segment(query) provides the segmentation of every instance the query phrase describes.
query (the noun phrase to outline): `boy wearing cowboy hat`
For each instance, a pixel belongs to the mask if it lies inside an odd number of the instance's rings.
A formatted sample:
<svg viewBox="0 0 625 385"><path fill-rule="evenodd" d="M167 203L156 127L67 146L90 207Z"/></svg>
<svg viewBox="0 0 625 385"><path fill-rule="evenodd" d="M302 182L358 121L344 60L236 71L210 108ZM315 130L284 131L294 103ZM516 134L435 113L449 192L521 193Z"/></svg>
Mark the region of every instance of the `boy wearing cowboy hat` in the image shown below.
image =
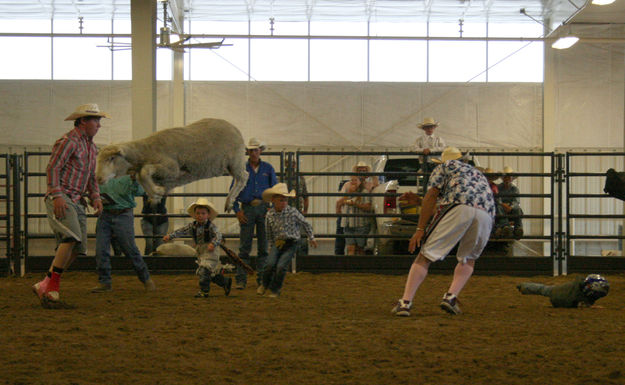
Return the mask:
<svg viewBox="0 0 625 385"><path fill-rule="evenodd" d="M257 238L257 282L258 286L262 285L261 278L267 254L267 244L265 224L265 217L268 207L262 200L262 192L268 188L274 186L277 182L275 171L272 165L261 160L260 155L265 148L264 144L255 138L250 138L246 150L249 159L246 165L246 170L249 175L247 184L235 200L233 208L240 226L240 237L239 256L245 263L249 264L255 227ZM241 266L237 266L236 279L236 288L240 290L246 289L247 281L247 272Z"/></svg>
<svg viewBox="0 0 625 385"><path fill-rule="evenodd" d="M426 277L431 263L445 258L454 246L458 244L456 256L458 261L450 287L444 295L440 305L443 310L451 314L460 314L457 297L472 275L475 262L481 254L489 239L495 214L495 205L493 195L486 178L479 170L461 160L462 154L456 148L447 148L443 151L442 162L433 171L429 181L427 193L423 199L417 228L409 243L409 252L414 252L420 246L419 254L412 265L405 286L403 296L392 310L393 314L400 316L409 316L413 298L417 290ZM416 199L416 193L406 193L399 198L409 201Z"/></svg>
<svg viewBox="0 0 625 385"><path fill-rule="evenodd" d="M504 181L498 185L500 203L504 214L511 217L509 218L505 216L498 220L497 227L501 227L502 231L499 235L504 238L509 238L513 237L519 240L523 235L523 229L522 218L523 212L520 206L519 191L518 187L511 183L518 177L511 175L516 171L508 166L504 166L502 180Z"/></svg>
<svg viewBox="0 0 625 385"><path fill-rule="evenodd" d="M176 238L183 237L192 237L198 256L197 262L199 266L196 272L199 277L199 283L200 291L194 296L197 298L207 298L209 295L211 281L212 282L223 288L226 296L230 293L232 282L232 278L227 278L222 275L222 267L217 250L216 249L222 240L222 235L214 223L218 213L213 204L205 198L198 198L198 200L190 205L187 210L189 214L195 221L163 237L163 241L168 242Z"/></svg>
<svg viewBox="0 0 625 385"><path fill-rule="evenodd" d="M264 201L273 203L273 207L268 211L266 219L267 237L272 249L267 258L262 279L262 283L257 290L257 294L263 295L268 288L270 291L269 297L279 297L288 268L297 249L301 228L305 232L310 241L312 247L317 247L312 227L298 210L288 205L288 199L296 196L295 190L288 191L287 184L279 183L261 193Z"/></svg>
<svg viewBox="0 0 625 385"><path fill-rule="evenodd" d="M41 281L34 284L32 288L44 307L57 304L60 300L59 290L61 274L69 267L78 255L86 256L87 236L86 203L82 196L88 195L97 216L103 209L95 174L97 149L92 140L101 126L100 121L101 117L110 118L107 113L100 111L97 104L86 104L77 107L73 113L66 117L65 121L74 121L74 129L55 142L47 168L47 191L44 198L48 219L57 241L55 256L46 277Z"/></svg>
<svg viewBox="0 0 625 385"><path fill-rule="evenodd" d="M421 170L424 174L428 174L433 168L429 163L428 156L433 152L438 152L443 150L446 146L445 141L439 136L434 134L435 129L439 126L439 122L430 117L425 117L422 123L417 124L417 127L423 130L422 134L418 136L413 146L413 151L424 154L420 158L421 164L422 162ZM423 182L427 185L428 175Z"/></svg>

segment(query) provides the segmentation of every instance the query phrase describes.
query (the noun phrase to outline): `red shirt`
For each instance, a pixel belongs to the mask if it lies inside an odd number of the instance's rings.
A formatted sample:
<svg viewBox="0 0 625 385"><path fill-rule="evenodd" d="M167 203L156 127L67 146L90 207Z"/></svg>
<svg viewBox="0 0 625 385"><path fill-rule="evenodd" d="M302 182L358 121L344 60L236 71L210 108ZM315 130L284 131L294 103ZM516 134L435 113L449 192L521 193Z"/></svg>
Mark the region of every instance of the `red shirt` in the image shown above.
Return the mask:
<svg viewBox="0 0 625 385"><path fill-rule="evenodd" d="M75 128L66 134L55 142L49 162L46 170L47 174L47 191L46 196L50 195L54 197L59 196L64 193L74 202L78 202L82 196L84 196L88 190L91 201L100 199L99 192L99 188L95 178L95 173L97 149L91 138L79 129Z"/></svg>

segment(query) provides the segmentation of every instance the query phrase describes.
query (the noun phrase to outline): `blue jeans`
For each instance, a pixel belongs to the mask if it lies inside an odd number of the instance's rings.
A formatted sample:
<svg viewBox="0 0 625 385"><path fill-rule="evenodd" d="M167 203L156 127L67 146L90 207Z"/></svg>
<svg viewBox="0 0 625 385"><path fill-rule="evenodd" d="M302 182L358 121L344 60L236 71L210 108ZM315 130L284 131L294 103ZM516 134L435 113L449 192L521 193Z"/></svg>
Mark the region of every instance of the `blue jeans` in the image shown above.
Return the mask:
<svg viewBox="0 0 625 385"><path fill-rule="evenodd" d="M210 283L212 282L223 288L226 284L227 280L222 274L212 274L210 269L202 266L198 268L197 274L199 275L199 287L202 292L207 293L210 291Z"/></svg>
<svg viewBox="0 0 625 385"><path fill-rule="evenodd" d="M169 225L168 221L158 225L153 225L151 221L142 218L141 222L141 226L142 230L144 236L146 236L145 241L145 255L150 255L159 246L163 243L162 237L167 234L168 227Z"/></svg>
<svg viewBox="0 0 625 385"><path fill-rule="evenodd" d="M540 295L550 297L553 289L553 285L547 285L536 283L527 282L520 285L520 289L521 293L526 294Z"/></svg>
<svg viewBox="0 0 625 385"><path fill-rule="evenodd" d="M273 245L267 258L263 276L263 286L264 286L274 293L279 293L283 285L285 277L291 263L291 261L298 247L298 242L294 241L291 246L280 249Z"/></svg>
<svg viewBox="0 0 625 385"><path fill-rule="evenodd" d="M254 228L256 228L257 242L257 258L256 262L257 282L260 285L262 281L263 270L267 256L267 243L265 223L265 218L268 206L264 203L256 206L252 206L243 204L242 209L247 219L247 224L240 224L240 239L239 256L245 263L250 264L250 255L254 234ZM237 265L236 278L236 283L247 285L247 272L241 267Z"/></svg>
<svg viewBox="0 0 625 385"><path fill-rule="evenodd" d="M150 278L150 274L141 254L135 243L134 224L134 216L132 210L116 215L103 210L98 218L96 226L96 267L98 275L98 279L101 284L111 285L111 257L110 253L111 241L113 234L114 234L119 245L124 254L131 259L135 271L140 281L145 282Z"/></svg>

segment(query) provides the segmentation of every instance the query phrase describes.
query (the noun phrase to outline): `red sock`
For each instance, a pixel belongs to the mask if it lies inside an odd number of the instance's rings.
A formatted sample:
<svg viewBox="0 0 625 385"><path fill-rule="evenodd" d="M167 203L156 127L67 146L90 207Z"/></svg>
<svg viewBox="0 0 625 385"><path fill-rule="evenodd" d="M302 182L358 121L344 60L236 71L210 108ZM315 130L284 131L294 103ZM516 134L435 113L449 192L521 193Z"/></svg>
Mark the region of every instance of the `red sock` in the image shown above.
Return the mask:
<svg viewBox="0 0 625 385"><path fill-rule="evenodd" d="M61 274L60 276L60 274L56 272L52 272L52 275L47 285L46 292L54 291L59 292Z"/></svg>
<svg viewBox="0 0 625 385"><path fill-rule="evenodd" d="M48 286L50 281L50 277L46 276L40 283L40 287L45 291L47 287Z"/></svg>

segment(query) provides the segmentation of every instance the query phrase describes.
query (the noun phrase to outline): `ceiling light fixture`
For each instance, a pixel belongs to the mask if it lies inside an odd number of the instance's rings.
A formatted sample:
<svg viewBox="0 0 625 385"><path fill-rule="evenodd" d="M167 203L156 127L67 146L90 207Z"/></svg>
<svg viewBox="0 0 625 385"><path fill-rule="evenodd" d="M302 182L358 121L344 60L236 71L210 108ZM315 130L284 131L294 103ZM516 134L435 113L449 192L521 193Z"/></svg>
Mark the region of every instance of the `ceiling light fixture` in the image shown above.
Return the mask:
<svg viewBox="0 0 625 385"><path fill-rule="evenodd" d="M592 0L592 4L595 5L607 5L611 4L616 0Z"/></svg>
<svg viewBox="0 0 625 385"><path fill-rule="evenodd" d="M579 38L575 36L563 36L565 37L561 37L552 44L552 48L557 49L565 49L569 48L575 44L579 41Z"/></svg>

